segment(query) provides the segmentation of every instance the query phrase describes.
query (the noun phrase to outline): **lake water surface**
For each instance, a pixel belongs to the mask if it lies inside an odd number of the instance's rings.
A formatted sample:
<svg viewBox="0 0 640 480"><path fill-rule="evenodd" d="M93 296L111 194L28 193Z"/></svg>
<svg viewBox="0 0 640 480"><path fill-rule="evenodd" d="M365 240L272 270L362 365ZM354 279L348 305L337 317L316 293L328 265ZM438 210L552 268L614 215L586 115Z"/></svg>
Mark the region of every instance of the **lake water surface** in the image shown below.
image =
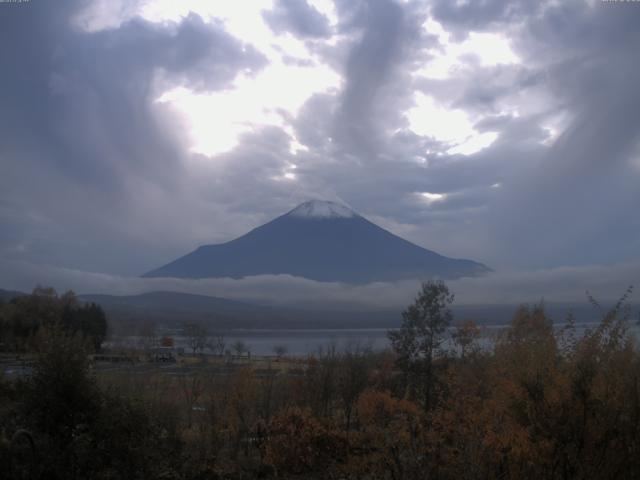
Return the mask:
<svg viewBox="0 0 640 480"><path fill-rule="evenodd" d="M277 345L285 348L287 355L302 356L316 353L321 349L325 351L329 348L335 347L337 351L344 351L349 348L360 347L368 347L375 351L381 351L390 346L387 334L390 329L380 328L366 329L237 329L220 332L224 337L227 349L231 350L234 343L239 341L243 342L252 355L274 355L274 349ZM493 345L497 336L504 329L505 325L480 326L481 336L479 341L481 348L490 349ZM183 347L188 351L188 339L178 334L172 334L176 347ZM576 336L581 336L586 329L595 327L597 323L576 324ZM123 342L132 345L140 342L140 337L127 337ZM640 331L636 325L629 330L637 339ZM450 336L442 347L451 348ZM556 323L555 327L558 331L565 325Z"/></svg>

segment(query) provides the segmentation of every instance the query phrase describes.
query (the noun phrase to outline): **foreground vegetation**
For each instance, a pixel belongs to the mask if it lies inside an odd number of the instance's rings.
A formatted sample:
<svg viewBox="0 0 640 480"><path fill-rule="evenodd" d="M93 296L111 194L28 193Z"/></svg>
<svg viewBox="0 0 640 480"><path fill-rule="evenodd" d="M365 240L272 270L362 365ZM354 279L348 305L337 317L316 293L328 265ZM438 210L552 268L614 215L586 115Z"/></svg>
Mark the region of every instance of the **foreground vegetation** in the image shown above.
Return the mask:
<svg viewBox="0 0 640 480"><path fill-rule="evenodd" d="M478 348L479 331L472 322L458 324L454 332L455 354L443 351L446 329L453 320L448 308L453 299L443 283L425 283L415 302L403 314L403 327L390 335L393 351L377 353L355 346L341 353L330 347L308 358L258 363L230 364L194 355L190 364L179 368L92 370L87 356L97 345L91 332L62 321L63 308L40 320L21 345L37 354L31 375L21 379L0 381L0 461L2 478L127 479L301 478L344 479L640 478L640 354L628 331L629 315L624 298L609 312L603 312L599 326L578 335L572 318L561 331L555 330L542 305L519 308L490 351ZM16 319L16 305L0 305L0 326Z"/></svg>

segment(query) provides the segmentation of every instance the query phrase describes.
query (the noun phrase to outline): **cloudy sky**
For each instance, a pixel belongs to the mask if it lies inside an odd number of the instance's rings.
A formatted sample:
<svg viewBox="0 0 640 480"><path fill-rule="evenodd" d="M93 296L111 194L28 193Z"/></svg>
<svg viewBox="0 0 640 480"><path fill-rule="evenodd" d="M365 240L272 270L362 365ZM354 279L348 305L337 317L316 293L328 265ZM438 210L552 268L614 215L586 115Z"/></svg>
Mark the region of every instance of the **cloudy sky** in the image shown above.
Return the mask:
<svg viewBox="0 0 640 480"><path fill-rule="evenodd" d="M588 1L503 1L275 0L243 2L195 0L107 0L54 2L35 0L0 5L0 263L5 266L0 289L38 266L132 278L203 245L228 241L313 197L340 201L393 232L441 254L484 262L503 275L537 272L624 270L624 282L640 272L640 34L640 3Z"/></svg>

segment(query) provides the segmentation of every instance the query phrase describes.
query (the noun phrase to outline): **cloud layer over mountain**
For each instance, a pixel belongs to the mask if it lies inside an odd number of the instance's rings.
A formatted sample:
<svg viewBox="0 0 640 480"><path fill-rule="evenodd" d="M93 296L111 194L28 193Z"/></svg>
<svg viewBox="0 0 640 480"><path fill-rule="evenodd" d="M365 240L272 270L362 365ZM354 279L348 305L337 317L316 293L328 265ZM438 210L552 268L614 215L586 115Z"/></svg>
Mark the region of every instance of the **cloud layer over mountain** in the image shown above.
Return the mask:
<svg viewBox="0 0 640 480"><path fill-rule="evenodd" d="M6 289L30 292L35 284L52 285L61 292L71 289L81 294L100 293L119 295L131 295L154 291L168 291L206 295L272 305L295 305L328 309L403 309L413 300L419 289L419 280L411 280L385 283L379 282L363 285L350 285L332 282L320 282L287 275L265 275L248 277L237 280L228 278L214 279L145 278L120 276L11 261L0 260L0 284ZM640 261L606 266L568 267L525 272L492 273L484 277L466 278L447 282L456 297L455 305L531 304L541 301L587 304L587 290L601 301L617 301L629 285L637 285L640 277ZM636 304L639 297L637 290L629 299Z"/></svg>

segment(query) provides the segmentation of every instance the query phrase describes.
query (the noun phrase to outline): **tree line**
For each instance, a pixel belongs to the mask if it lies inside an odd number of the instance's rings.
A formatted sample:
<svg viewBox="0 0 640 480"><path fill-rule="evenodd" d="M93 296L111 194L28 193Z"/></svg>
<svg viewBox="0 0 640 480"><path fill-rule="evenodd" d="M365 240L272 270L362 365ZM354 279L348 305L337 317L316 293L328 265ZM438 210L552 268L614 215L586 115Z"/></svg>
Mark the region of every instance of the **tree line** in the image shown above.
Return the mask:
<svg viewBox="0 0 640 480"><path fill-rule="evenodd" d="M33 349L36 333L42 328L55 326L72 335L78 333L87 338L95 350L99 349L107 334L107 320L104 312L100 306L94 303L81 303L73 291L68 291L60 296L53 288L37 286L30 295L14 297L8 302L0 301L0 343L5 351L24 352Z"/></svg>

